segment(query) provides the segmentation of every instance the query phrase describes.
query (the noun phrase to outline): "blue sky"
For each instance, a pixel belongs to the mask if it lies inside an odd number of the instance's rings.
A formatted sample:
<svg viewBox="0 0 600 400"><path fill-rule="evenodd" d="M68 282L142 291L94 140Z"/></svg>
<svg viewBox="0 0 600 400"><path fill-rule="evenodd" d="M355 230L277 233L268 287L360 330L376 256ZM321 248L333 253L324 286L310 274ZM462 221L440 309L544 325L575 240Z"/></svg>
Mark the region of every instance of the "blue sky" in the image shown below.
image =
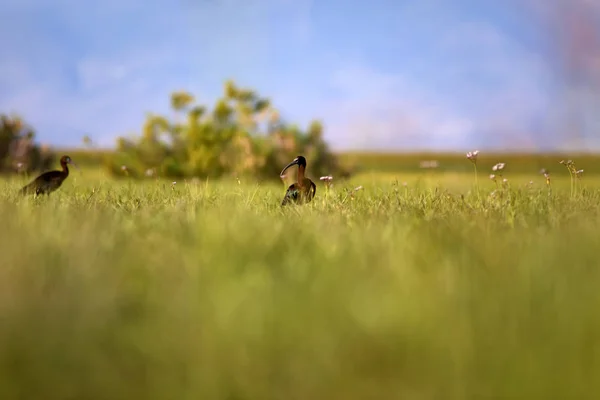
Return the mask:
<svg viewBox="0 0 600 400"><path fill-rule="evenodd" d="M286 119L305 126L311 118L320 118L325 124L327 140L337 149L446 149L503 148L536 149L598 146L599 86L591 87L589 79L578 86L565 82L548 62L550 41L543 34L540 15L557 11L546 6L564 1L514 0L353 0L106 0L100 3L77 0L0 0L4 18L0 28L0 112L17 112L36 128L39 141L55 145L78 145L86 133L102 146L114 146L116 136L138 133L147 112L169 114L169 93L180 88L192 92L200 102L211 104L220 94L227 77L272 99ZM584 132L577 141L569 132L566 95L589 109ZM599 11L595 0L572 0L570 4L588 4L587 10Z"/></svg>

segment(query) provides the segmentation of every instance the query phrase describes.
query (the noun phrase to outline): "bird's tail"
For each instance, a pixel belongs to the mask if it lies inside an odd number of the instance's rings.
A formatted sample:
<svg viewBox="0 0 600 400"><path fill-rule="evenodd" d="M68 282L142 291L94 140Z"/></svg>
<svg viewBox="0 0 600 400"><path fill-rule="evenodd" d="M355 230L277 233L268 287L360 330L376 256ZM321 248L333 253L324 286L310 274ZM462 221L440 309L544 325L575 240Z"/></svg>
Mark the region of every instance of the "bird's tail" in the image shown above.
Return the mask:
<svg viewBox="0 0 600 400"><path fill-rule="evenodd" d="M33 193L34 189L35 189L33 185L31 184L29 184L25 186L21 188L22 189L18 192L22 195L27 195Z"/></svg>

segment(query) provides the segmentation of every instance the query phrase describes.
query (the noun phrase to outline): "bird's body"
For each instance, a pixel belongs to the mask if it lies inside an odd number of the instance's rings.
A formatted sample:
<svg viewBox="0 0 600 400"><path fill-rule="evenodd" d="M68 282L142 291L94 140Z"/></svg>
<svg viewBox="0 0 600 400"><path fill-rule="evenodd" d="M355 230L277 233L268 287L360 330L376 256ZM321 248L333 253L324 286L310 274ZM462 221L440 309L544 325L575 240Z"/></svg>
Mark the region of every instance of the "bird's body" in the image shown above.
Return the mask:
<svg viewBox="0 0 600 400"><path fill-rule="evenodd" d="M284 168L280 174L281 177L287 169L294 165L298 165L298 173L297 182L296 182L289 186L283 199L281 205L284 206L290 203L303 204L310 202L314 197L316 193L316 186L314 182L305 176L306 160L303 156L298 156L289 164Z"/></svg>
<svg viewBox="0 0 600 400"><path fill-rule="evenodd" d="M69 156L63 156L60 160L62 170L49 171L42 174L21 189L21 194L25 195L29 194L33 194L36 196L43 194L49 195L52 192L58 189L69 175L69 171L67 164L75 165Z"/></svg>

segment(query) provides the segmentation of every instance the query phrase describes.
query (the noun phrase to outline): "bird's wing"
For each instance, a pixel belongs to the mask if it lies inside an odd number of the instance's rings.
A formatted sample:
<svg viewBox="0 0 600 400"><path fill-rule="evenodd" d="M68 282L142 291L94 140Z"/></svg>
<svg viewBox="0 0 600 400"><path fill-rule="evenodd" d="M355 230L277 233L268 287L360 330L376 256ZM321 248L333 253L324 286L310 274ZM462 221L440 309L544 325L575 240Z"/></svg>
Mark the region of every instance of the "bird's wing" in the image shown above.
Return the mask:
<svg viewBox="0 0 600 400"><path fill-rule="evenodd" d="M299 194L299 190L295 182L294 184L290 185L287 190L282 202L282 206L287 204L292 201L296 201L298 198Z"/></svg>
<svg viewBox="0 0 600 400"><path fill-rule="evenodd" d="M37 179L44 182L51 182L59 180L63 177L61 171L49 171L39 176Z"/></svg>
<svg viewBox="0 0 600 400"><path fill-rule="evenodd" d="M49 171L42 174L21 189L21 193L24 194L30 193L34 193L38 194L41 186L47 185L60 180L62 175L60 171Z"/></svg>

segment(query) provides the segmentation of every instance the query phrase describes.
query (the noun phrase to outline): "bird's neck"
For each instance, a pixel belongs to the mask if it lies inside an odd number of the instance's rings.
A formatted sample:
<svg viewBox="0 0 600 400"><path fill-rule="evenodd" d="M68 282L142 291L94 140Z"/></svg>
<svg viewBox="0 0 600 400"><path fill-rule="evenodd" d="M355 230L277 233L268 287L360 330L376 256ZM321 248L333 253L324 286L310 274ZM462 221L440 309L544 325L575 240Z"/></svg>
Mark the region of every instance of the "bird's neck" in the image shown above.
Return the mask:
<svg viewBox="0 0 600 400"><path fill-rule="evenodd" d="M297 180L299 185L302 186L304 181L305 175L305 166L301 165L300 165L298 169Z"/></svg>
<svg viewBox="0 0 600 400"><path fill-rule="evenodd" d="M68 175L69 174L69 170L67 164L65 163L61 163L62 171L64 175Z"/></svg>

